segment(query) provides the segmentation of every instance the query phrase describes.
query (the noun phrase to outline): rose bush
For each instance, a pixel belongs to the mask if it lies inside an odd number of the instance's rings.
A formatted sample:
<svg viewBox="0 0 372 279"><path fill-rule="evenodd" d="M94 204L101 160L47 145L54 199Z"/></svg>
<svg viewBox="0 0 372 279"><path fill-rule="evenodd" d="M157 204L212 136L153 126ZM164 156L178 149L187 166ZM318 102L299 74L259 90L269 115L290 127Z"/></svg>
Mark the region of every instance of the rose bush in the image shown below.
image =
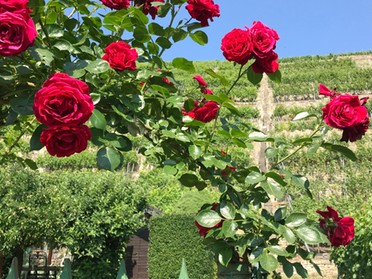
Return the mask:
<svg viewBox="0 0 372 279"><path fill-rule="evenodd" d="M296 115L296 122L314 116L319 126L309 135L303 135L295 140L269 136L246 124L231 121L219 111L226 110L239 120L240 114L230 94L244 77L257 86L265 72L274 82L280 82L281 75L277 55L274 51L279 37L275 30L258 21L246 29L234 29L221 39L221 49L227 60L239 63L236 78L231 83L215 69L204 70L214 80L209 84L200 76L195 76L201 96L196 100L183 95L173 69L195 73L194 63L180 56L167 63L161 56L176 43L189 37L200 45L205 45L209 37L201 29L220 14L219 6L210 0L124 1L86 1L81 5L73 5L71 1L38 0L29 5L32 12L0 10L2 75L0 82L2 89L1 124L15 127L19 133L7 150L1 153L1 162L16 162L36 168L36 163L13 150L24 135L30 136L30 150L35 151L45 147L52 156L69 156L87 148L89 139L96 153L98 167L113 171L123 164L123 152L137 150L166 173L175 176L186 187L195 187L199 190L209 187L220 194L217 208L207 205L195 217L198 226L202 227L205 240L211 244L219 262L225 266L237 259L249 262L252 274L258 278L264 278L270 273L276 276L279 265L283 265L286 276L291 277L295 271L301 275L307 274L301 263L289 261L299 255L308 261L314 254L303 250L305 244L329 243L327 236L317 222L308 218L307 214L293 211L288 205L271 212L264 208L271 198L283 201L288 194L288 185L295 184L310 194L307 179L284 168L282 163L296 155L302 149L323 149L340 153L355 161L355 153L345 146L327 140L322 117L307 113ZM339 96L335 93L323 114L327 122L344 130L345 137L351 141L360 137L366 129L369 120L364 113L364 100ZM279 150L284 145L289 151L284 156L280 151L268 170L246 164L239 167L229 149L240 148L248 154L253 142L266 142ZM339 223L339 230L332 232L340 243L346 243L342 235L351 223ZM191 19L177 18L182 8L188 10ZM104 5L113 7L114 11L100 10ZM37 21L36 30L28 13ZM138 148L132 148L139 139L141 143ZM279 246L285 239L287 246Z"/></svg>

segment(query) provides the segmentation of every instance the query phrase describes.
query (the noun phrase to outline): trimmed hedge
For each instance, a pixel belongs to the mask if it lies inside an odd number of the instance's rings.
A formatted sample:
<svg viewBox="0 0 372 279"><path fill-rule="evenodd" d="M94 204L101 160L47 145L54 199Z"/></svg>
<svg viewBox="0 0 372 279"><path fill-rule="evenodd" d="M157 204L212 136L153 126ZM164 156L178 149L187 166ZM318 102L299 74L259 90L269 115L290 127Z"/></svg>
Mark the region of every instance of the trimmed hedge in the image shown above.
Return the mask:
<svg viewBox="0 0 372 279"><path fill-rule="evenodd" d="M166 215L150 219L150 235L149 258L149 279L178 279L179 275L182 258L185 258L189 277L193 279L210 279L216 277L216 266L213 254L203 243L203 239L199 236L198 231L194 223L194 216L184 215Z"/></svg>

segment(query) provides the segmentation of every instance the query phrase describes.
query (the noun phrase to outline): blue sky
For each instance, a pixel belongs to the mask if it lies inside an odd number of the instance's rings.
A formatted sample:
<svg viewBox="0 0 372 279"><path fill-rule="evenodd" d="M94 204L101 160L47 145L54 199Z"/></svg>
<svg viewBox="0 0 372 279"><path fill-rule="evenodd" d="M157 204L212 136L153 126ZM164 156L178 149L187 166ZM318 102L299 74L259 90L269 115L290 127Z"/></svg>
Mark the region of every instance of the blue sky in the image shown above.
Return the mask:
<svg viewBox="0 0 372 279"><path fill-rule="evenodd" d="M209 43L204 46L200 46L188 39L175 45L165 53L163 59L168 60L181 56L195 61L212 60L224 60L220 48L220 43L223 36L234 28L243 28L251 25L254 20L259 20L278 31L280 39L277 44L277 52L280 57L288 57L310 55L323 55L372 50L372 0L358 0L354 1L340 0L237 0L215 0L214 2L220 5L221 16L210 23L209 27L202 29L209 35ZM189 19L187 11L183 15Z"/></svg>

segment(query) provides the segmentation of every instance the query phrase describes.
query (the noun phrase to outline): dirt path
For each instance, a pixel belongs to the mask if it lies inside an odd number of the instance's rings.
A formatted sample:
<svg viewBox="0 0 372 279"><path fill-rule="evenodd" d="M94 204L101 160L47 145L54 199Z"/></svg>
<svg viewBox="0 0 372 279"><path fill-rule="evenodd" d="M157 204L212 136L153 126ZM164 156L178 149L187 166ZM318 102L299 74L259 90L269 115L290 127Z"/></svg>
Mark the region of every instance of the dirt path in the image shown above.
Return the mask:
<svg viewBox="0 0 372 279"><path fill-rule="evenodd" d="M275 108L274 98L272 89L269 87L268 78L266 75L264 75L257 93L256 106L260 113L260 117L258 121L258 127L263 133L267 133L271 128L272 123L271 119ZM263 171L267 171L267 164L265 156L265 151L267 147L267 143L263 142L254 142L254 159L255 163L259 165L260 169Z"/></svg>

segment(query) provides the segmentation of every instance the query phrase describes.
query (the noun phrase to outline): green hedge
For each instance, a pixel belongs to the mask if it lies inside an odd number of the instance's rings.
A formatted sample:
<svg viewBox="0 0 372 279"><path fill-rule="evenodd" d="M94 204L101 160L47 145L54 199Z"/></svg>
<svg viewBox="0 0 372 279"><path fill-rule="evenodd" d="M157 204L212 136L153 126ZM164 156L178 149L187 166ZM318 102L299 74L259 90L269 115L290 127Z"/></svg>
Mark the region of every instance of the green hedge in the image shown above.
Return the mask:
<svg viewBox="0 0 372 279"><path fill-rule="evenodd" d="M215 278L216 267L213 255L211 251L207 249L203 243L203 239L199 236L198 231L194 223L194 216L182 215L167 215L150 219L150 236L149 259L149 279L178 279L179 275L182 258L185 258L189 277L193 279L210 279Z"/></svg>

